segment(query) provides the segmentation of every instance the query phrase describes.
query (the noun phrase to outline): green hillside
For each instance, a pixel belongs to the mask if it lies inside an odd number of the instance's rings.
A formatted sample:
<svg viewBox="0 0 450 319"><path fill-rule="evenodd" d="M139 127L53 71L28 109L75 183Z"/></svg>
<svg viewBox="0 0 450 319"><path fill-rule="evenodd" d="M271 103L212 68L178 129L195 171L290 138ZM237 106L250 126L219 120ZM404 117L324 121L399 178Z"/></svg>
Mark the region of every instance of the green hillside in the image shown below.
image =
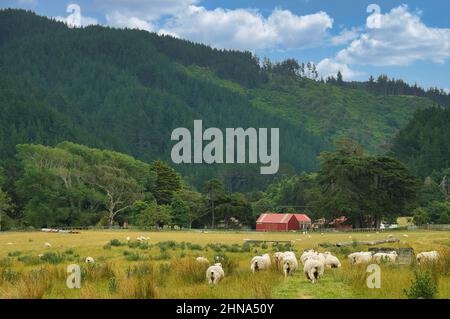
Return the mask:
<svg viewBox="0 0 450 319"><path fill-rule="evenodd" d="M120 30L97 26L72 30L61 23L20 10L1 10L0 16L0 157L4 159L14 155L16 143L38 143L53 145L65 140L100 148L104 148L127 153L145 161L161 158L170 162L170 134L173 129L181 126L191 128L195 119L202 119L205 127L280 127L281 172L312 171L318 168L317 156L321 150L330 149L331 141L341 135L351 135L372 151L378 151L412 115L415 110L433 105L428 99L412 97L384 97L370 93L363 89L351 89L301 78L270 74L259 66L258 60L248 52L216 50L206 46L137 30ZM199 186L206 180L219 174L230 179L230 188L235 188L234 183L246 184L254 174L255 168L185 165L178 168L190 183ZM255 177L247 187L262 186L262 182Z"/></svg>

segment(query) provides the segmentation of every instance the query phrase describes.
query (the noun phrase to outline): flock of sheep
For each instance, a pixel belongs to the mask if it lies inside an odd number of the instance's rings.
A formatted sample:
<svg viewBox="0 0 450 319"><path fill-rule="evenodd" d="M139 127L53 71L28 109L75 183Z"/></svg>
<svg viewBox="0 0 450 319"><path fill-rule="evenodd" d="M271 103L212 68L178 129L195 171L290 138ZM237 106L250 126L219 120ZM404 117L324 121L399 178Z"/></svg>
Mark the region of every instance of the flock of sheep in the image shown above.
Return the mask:
<svg viewBox="0 0 450 319"><path fill-rule="evenodd" d="M311 249L303 252L300 258L303 267L303 271L308 280L315 283L323 276L326 268L337 268L341 267L341 263L337 257L328 252L321 253ZM285 252L277 252L273 254L272 258L267 253L260 256L256 256L251 259L250 268L253 273L263 270L268 270L273 266L283 272L285 277L293 275L298 269L298 262L295 253L290 250ZM398 255L396 251L392 251L388 253L356 252L348 255L348 260L351 265L374 262L378 264L383 263L396 263ZM224 278L225 274L223 269L221 263L215 263L206 270L206 278L209 284L217 284ZM430 251L417 254L416 259L418 263L429 261L437 261L439 257L438 251ZM196 262L209 265L209 260L204 257L197 257Z"/></svg>

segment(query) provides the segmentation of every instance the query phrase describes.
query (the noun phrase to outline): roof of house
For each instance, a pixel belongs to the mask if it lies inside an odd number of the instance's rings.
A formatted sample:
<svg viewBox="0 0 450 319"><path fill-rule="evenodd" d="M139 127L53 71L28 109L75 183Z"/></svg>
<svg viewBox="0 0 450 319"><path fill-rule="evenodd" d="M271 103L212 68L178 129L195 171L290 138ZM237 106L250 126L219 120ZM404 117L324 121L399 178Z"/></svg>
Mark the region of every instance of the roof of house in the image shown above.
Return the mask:
<svg viewBox="0 0 450 319"><path fill-rule="evenodd" d="M300 222L311 223L311 219L305 214L293 214L299 223Z"/></svg>
<svg viewBox="0 0 450 319"><path fill-rule="evenodd" d="M292 218L293 214L283 214L273 213L267 212L269 213L264 213L260 215L260 216L256 222L259 223L280 223L285 224L283 223L288 223L291 218Z"/></svg>

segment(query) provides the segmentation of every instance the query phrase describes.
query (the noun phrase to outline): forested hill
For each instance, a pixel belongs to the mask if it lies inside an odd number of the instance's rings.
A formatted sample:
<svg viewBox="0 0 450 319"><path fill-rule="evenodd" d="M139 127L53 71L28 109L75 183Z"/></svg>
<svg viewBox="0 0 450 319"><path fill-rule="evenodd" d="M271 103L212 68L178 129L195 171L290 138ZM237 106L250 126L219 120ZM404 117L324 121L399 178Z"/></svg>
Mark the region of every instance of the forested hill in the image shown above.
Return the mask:
<svg viewBox="0 0 450 319"><path fill-rule="evenodd" d="M395 156L404 162L418 176L424 177L441 172L443 170L447 170L450 166L450 109L439 108L431 108L417 112L407 126L401 130L394 140L392 150Z"/></svg>
<svg viewBox="0 0 450 319"><path fill-rule="evenodd" d="M205 127L280 127L281 173L288 171L310 171L318 168L317 156L320 151L330 148L333 139L344 134L355 138L373 152L379 151L382 145L388 143L398 129L405 125L417 109L425 108L435 104L426 98L395 96L383 96L364 89L347 87L331 83L323 83L306 78L268 71L261 67L257 58L246 52L216 50L203 45L137 30L121 30L98 26L70 29L64 24L21 10L0 10L0 157L4 159L13 156L16 143L39 143L50 145L66 140L91 146L124 152L146 161L158 158L169 160L171 147L170 132L177 127L192 127L194 119L202 119ZM194 166L187 165L179 168L189 181L196 185L218 173L241 181L242 167Z"/></svg>

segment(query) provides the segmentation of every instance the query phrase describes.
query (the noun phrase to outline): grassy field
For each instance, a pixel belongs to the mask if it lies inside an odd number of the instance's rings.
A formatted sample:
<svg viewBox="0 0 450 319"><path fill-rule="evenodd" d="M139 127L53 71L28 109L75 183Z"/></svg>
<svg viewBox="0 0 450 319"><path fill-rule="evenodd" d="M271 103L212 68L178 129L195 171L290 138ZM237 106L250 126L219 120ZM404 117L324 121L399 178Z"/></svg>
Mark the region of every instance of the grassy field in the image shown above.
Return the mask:
<svg viewBox="0 0 450 319"><path fill-rule="evenodd" d="M431 273L438 287L437 298L450 298L450 232L417 231L403 232L322 234L233 232L210 232L206 233L191 231L153 232L119 231L83 231L79 234L44 233L40 232L0 232L0 298L405 298L404 289L409 288L415 271ZM384 239L390 234L401 239L399 243L384 245L392 248L411 247L416 251L437 250L444 256L439 264L431 265L381 265L381 289L369 289L366 285L366 266L349 266L345 256L354 251L368 250L366 247L356 245L340 248L334 246L335 242L346 241ZM293 249L300 257L302 250L312 248L322 251L329 250L341 260L343 266L338 269L326 269L324 277L315 285L308 282L301 269L292 277L284 278L281 272L275 269L252 274L250 270L250 260L253 256L283 250ZM219 255L225 271L225 278L218 286L210 286L206 283L205 274L206 266L202 268L193 259L198 256L205 256L211 261ZM66 287L67 267L71 264L79 264L81 268L81 289L70 289ZM262 240L290 240L293 246L254 245L244 244L245 239ZM135 240L140 236L150 237L147 243L140 243ZM95 259L95 263L86 265L85 260L89 255ZM321 242L331 245L325 249L319 246ZM46 247L44 243L50 243L52 247ZM125 240L129 235L131 242Z"/></svg>

